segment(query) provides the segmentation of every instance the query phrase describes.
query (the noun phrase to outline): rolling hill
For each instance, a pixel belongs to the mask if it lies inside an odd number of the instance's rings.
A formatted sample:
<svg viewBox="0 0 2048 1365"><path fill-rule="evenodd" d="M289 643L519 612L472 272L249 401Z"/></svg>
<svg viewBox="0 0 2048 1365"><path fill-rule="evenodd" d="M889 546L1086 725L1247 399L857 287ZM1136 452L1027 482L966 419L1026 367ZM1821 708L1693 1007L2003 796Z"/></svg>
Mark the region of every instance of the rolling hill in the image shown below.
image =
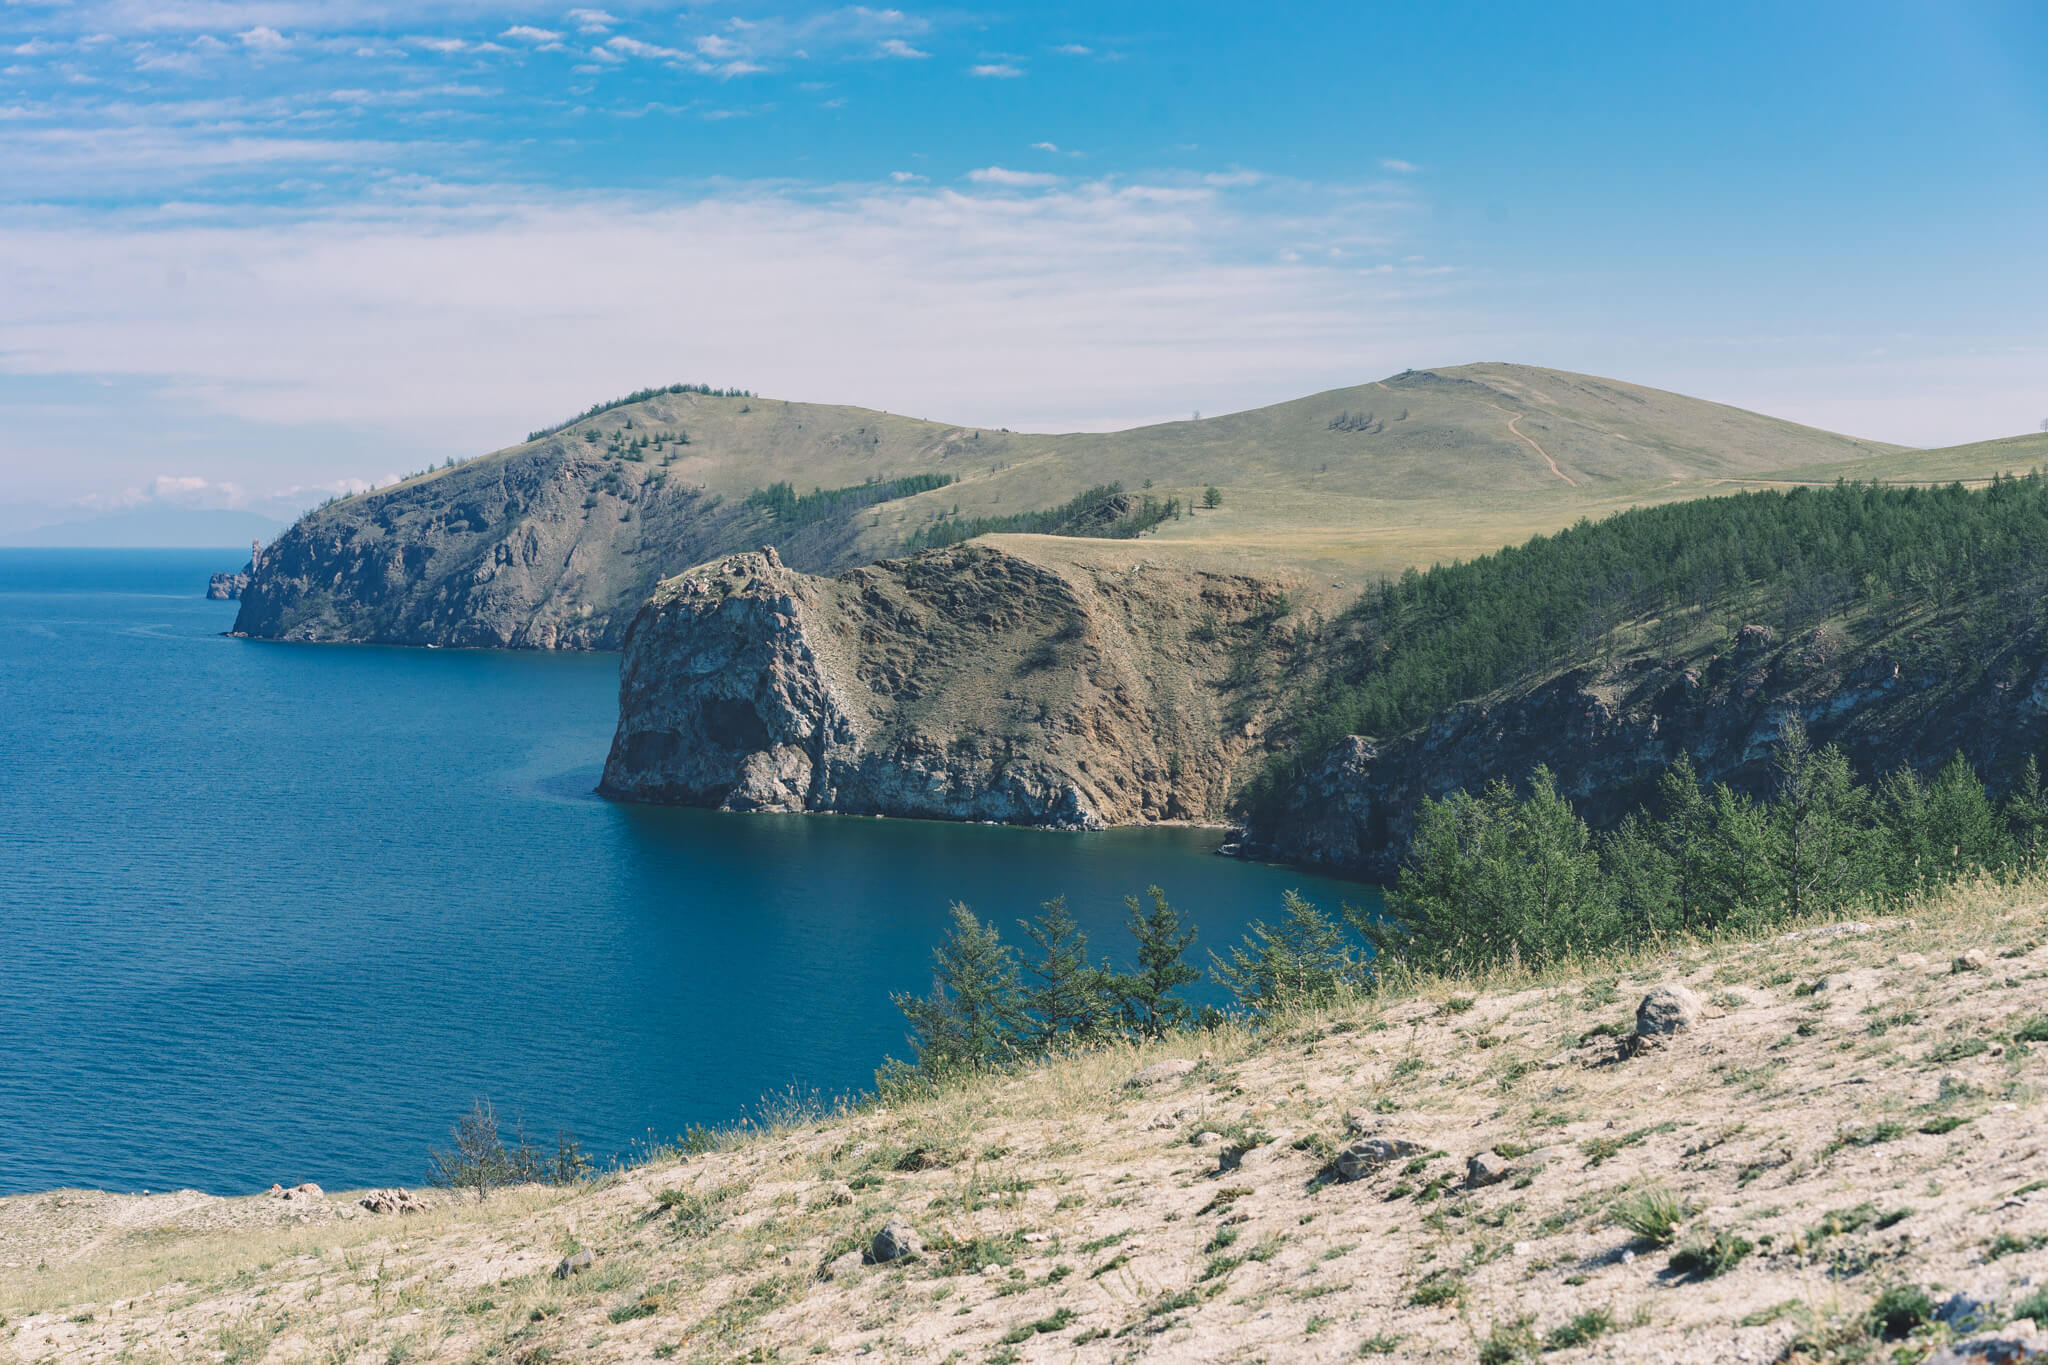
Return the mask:
<svg viewBox="0 0 2048 1365"><path fill-rule="evenodd" d="M483 646L617 648L633 615L663 578L730 551L772 542L796 570L830 572L898 554L912 536L945 523L1040 512L1107 484L1188 510L1212 484L1223 494L1220 508L1184 511L1146 536L1086 552L1166 557L1187 568L1266 576L1309 598L1343 598L1374 577L1480 552L1628 506L1691 497L1752 481L1926 456L1635 385L1527 366L1485 364L1405 373L1253 411L1103 434L1037 435L950 425L876 411L674 389L600 410L528 442L310 512L263 554L235 628L265 638ZM1059 563L1081 549L1070 536L998 536L1009 553ZM769 492L786 483L786 494L843 489L841 498L812 501L798 525Z"/></svg>

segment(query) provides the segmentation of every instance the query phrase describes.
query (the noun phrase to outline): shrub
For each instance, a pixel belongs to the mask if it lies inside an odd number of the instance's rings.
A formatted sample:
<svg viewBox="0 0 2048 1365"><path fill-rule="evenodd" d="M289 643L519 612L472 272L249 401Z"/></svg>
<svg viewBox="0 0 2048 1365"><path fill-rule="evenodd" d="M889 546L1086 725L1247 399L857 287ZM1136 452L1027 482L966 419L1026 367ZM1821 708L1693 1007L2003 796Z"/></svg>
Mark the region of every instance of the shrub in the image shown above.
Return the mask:
<svg viewBox="0 0 2048 1365"><path fill-rule="evenodd" d="M1545 1334L1543 1348L1547 1351L1563 1350L1587 1345L1600 1336L1612 1330L1615 1324L1611 1309L1600 1307L1586 1310Z"/></svg>
<svg viewBox="0 0 2048 1365"><path fill-rule="evenodd" d="M1697 1210L1667 1188L1661 1186L1640 1191L1617 1204L1611 1215L1613 1222L1631 1233L1637 1239L1658 1247L1670 1246L1676 1239L1679 1229Z"/></svg>
<svg viewBox="0 0 2048 1365"><path fill-rule="evenodd" d="M1715 1278L1733 1268L1754 1249L1753 1243L1733 1233L1703 1228L1673 1252L1667 1264L1668 1270L1680 1277L1701 1280Z"/></svg>
<svg viewBox="0 0 2048 1365"><path fill-rule="evenodd" d="M1496 1321L1492 1324L1488 1336L1480 1345L1478 1359L1481 1365L1512 1365L1535 1360L1541 1348L1533 1329L1533 1316L1525 1314L1505 1322Z"/></svg>
<svg viewBox="0 0 2048 1365"><path fill-rule="evenodd" d="M1933 1302L1925 1289L1916 1285L1893 1285L1879 1295L1866 1316L1871 1332L1888 1340L1901 1340L1932 1319L1934 1308Z"/></svg>

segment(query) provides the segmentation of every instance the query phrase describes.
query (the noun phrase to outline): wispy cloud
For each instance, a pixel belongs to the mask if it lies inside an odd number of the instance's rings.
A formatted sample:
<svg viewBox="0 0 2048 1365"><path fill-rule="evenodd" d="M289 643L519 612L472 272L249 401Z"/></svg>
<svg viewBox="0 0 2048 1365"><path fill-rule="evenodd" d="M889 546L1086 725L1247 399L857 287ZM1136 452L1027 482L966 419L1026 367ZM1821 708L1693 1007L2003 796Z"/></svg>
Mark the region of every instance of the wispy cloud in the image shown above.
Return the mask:
<svg viewBox="0 0 2048 1365"><path fill-rule="evenodd" d="M569 10L566 17L579 28L581 32L588 34L604 33L618 24L618 18L601 9L578 8Z"/></svg>
<svg viewBox="0 0 2048 1365"><path fill-rule="evenodd" d="M877 52L882 56L907 59L921 59L930 57L930 53L915 47L905 40L897 38L885 38L877 46Z"/></svg>
<svg viewBox="0 0 2048 1365"><path fill-rule="evenodd" d="M968 74L980 78L1008 79L1019 78L1025 75L1024 69L1007 63L986 63L968 67Z"/></svg>
<svg viewBox="0 0 2048 1365"><path fill-rule="evenodd" d="M558 44L564 35L560 32L528 25L515 25L505 30L500 36L512 40L538 44Z"/></svg>
<svg viewBox="0 0 2048 1365"><path fill-rule="evenodd" d="M271 53L283 51L291 46L291 41L276 29L268 26L258 25L236 35L244 47L254 51Z"/></svg>
<svg viewBox="0 0 2048 1365"><path fill-rule="evenodd" d="M1395 158L1381 159L1380 166L1386 170L1398 173L1413 173L1419 168L1411 162Z"/></svg>
<svg viewBox="0 0 2048 1365"><path fill-rule="evenodd" d="M1067 43L1055 47L1053 51L1062 55L1081 56L1090 55L1093 49L1085 45L1077 43Z"/></svg>
<svg viewBox="0 0 2048 1365"><path fill-rule="evenodd" d="M1058 183L1059 177L1048 173L1019 171L998 166L990 166L969 171L966 178L975 183L1010 188L1046 187Z"/></svg>

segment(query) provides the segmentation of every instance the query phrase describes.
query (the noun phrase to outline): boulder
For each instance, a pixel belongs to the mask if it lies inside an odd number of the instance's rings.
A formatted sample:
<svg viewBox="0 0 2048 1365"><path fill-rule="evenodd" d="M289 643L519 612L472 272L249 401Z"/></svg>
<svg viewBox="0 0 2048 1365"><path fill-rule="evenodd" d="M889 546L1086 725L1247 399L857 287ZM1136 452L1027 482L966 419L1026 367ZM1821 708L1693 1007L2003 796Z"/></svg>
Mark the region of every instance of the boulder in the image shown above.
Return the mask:
<svg viewBox="0 0 2048 1365"><path fill-rule="evenodd" d="M1518 1167L1515 1162L1489 1150L1472 1155L1467 1162L1465 1185L1469 1189L1477 1189L1497 1184L1518 1173Z"/></svg>
<svg viewBox="0 0 2048 1365"><path fill-rule="evenodd" d="M1332 1164L1338 1179L1349 1182L1364 1178L1387 1164L1419 1155L1425 1150L1421 1145L1404 1139L1384 1137L1371 1137L1352 1142L1339 1151Z"/></svg>
<svg viewBox="0 0 2048 1365"><path fill-rule="evenodd" d="M2007 1365L2011 1363L2048 1359L2048 1336L2037 1330L2032 1322L2022 1319L2008 1324L2003 1328L1951 1343L1927 1358L1926 1365Z"/></svg>
<svg viewBox="0 0 2048 1365"><path fill-rule="evenodd" d="M1198 1069L1198 1062L1186 1059L1169 1059L1154 1064L1142 1070L1131 1078L1130 1085L1136 1087L1150 1087L1191 1074Z"/></svg>
<svg viewBox="0 0 2048 1365"><path fill-rule="evenodd" d="M1952 963L1952 972L1957 973L1987 970L1990 961L1989 957L1982 949L1972 948L1956 956Z"/></svg>
<svg viewBox="0 0 2048 1365"><path fill-rule="evenodd" d="M1974 1331L1996 1320L1994 1303L1977 1297L1967 1292L1959 1291L1950 1295L1934 1309L1933 1319L1959 1333Z"/></svg>
<svg viewBox="0 0 2048 1365"><path fill-rule="evenodd" d="M1694 1028L1704 1016L1704 1006L1696 994L1684 985L1672 983L1659 986L1648 993L1639 1004L1636 1015L1636 1036L1640 1039L1664 1038Z"/></svg>
<svg viewBox="0 0 2048 1365"><path fill-rule="evenodd" d="M563 1258L552 1272L554 1278L564 1280L589 1270L594 1266L594 1254L586 1248Z"/></svg>
<svg viewBox="0 0 2048 1365"><path fill-rule="evenodd" d="M425 1212L430 1208L428 1204L410 1191L400 1188L369 1191L358 1202L363 1208L378 1214L408 1214Z"/></svg>
<svg viewBox="0 0 2048 1365"><path fill-rule="evenodd" d="M279 1191L279 1197L288 1200L306 1201L324 1199L324 1192L317 1184L307 1182Z"/></svg>
<svg viewBox="0 0 2048 1365"><path fill-rule="evenodd" d="M907 1225L897 1221L890 1221L873 1238L870 1250L871 1259L876 1263L885 1263L908 1257L916 1257L922 1253L922 1243L917 1233Z"/></svg>
<svg viewBox="0 0 2048 1365"><path fill-rule="evenodd" d="M809 1200L810 1208L820 1208L850 1205L856 1200L851 1186L843 1182L827 1182L818 1186L813 1192Z"/></svg>

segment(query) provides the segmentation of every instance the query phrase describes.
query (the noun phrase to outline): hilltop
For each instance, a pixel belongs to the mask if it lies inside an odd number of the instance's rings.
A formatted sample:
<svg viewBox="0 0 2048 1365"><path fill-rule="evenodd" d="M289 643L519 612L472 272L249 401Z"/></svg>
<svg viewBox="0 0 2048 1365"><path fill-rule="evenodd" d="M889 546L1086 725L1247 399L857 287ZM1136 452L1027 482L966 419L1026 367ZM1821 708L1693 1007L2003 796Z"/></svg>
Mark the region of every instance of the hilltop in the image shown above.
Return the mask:
<svg viewBox="0 0 2048 1365"><path fill-rule="evenodd" d="M792 567L824 574L889 557L949 524L990 525L1118 484L1132 503L1174 501L1181 514L1146 531L1143 553L1209 572L1295 577L1335 602L1376 576L1481 552L1626 506L1696 496L1793 469L1835 468L1905 452L1658 390L1534 367L1490 364L1417 371L1243 413L1104 434L1036 435L955 425L866 410L678 389L603 408L533 440L312 511L264 553L235 629L264 638L616 649L633 615L661 579L728 552L774 544ZM1011 552L1048 562L1078 552L1068 536L1005 536ZM1213 484L1223 500L1215 510L1194 507ZM1111 553L1135 554L1134 543L1110 541ZM1071 530L1085 533L1100 519L1081 516ZM797 506L811 490L838 494Z"/></svg>
<svg viewBox="0 0 2048 1365"><path fill-rule="evenodd" d="M1396 977L1375 994L1137 1046L1117 1045L947 1086L930 1096L836 1111L799 1107L574 1188L504 1191L483 1204L435 1191L424 1213L371 1212L352 1195L226 1198L61 1192L0 1200L0 1353L13 1360L402 1361L1060 1360L1787 1361L1922 1361L1952 1338L2031 1335L2018 1318L2048 1314L2042 1039L2048 1039L2048 884L1964 889L1885 921L1826 924L1469 979ZM1640 999L1664 986L1690 989L1702 1007L1689 1028L1632 1046ZM922 1250L884 1265L863 1258L888 1223L907 1226Z"/></svg>

